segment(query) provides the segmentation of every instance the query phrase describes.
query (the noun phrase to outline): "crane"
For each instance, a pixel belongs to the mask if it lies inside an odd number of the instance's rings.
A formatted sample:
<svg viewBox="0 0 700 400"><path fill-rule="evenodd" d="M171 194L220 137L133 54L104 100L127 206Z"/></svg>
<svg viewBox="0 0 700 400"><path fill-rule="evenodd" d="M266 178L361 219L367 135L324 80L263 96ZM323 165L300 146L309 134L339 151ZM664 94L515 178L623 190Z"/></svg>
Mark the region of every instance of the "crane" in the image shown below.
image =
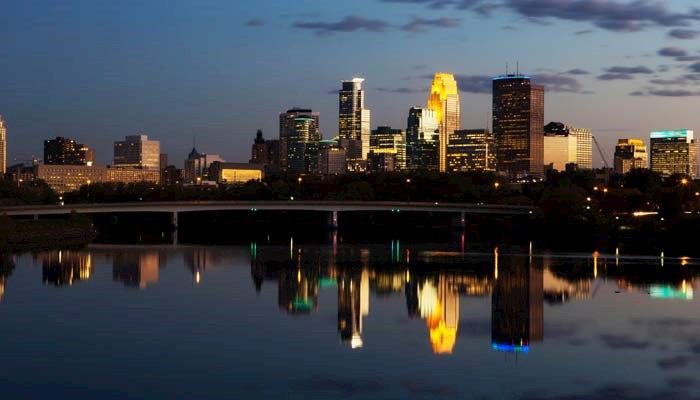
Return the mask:
<svg viewBox="0 0 700 400"><path fill-rule="evenodd" d="M600 155L603 161L604 165L606 169L610 169L609 164L599 143L595 136L592 136L593 140Z"/></svg>

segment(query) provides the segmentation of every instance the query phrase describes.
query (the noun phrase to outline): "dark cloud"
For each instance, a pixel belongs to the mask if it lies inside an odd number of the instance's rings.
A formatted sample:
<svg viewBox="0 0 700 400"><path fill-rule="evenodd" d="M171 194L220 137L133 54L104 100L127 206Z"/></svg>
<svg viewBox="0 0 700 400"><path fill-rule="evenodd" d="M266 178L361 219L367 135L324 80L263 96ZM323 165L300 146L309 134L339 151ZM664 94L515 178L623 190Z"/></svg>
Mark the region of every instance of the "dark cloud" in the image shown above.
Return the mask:
<svg viewBox="0 0 700 400"><path fill-rule="evenodd" d="M482 0L380 0L380 2L391 3L411 4L424 5L434 9L441 9L447 6L453 6L459 9L468 9L482 2Z"/></svg>
<svg viewBox="0 0 700 400"><path fill-rule="evenodd" d="M592 30L582 30L574 32L574 35L578 35L577 36L589 34L595 32Z"/></svg>
<svg viewBox="0 0 700 400"><path fill-rule="evenodd" d="M684 57L688 55L688 54L684 49L676 47L667 47L663 48L658 51L658 55L666 57Z"/></svg>
<svg viewBox="0 0 700 400"><path fill-rule="evenodd" d="M658 367L663 370L670 370L683 368L687 366L691 360L690 357L684 356L675 356L677 357L666 358L658 360L657 363Z"/></svg>
<svg viewBox="0 0 700 400"><path fill-rule="evenodd" d="M700 12L694 9L686 13L676 13L669 11L664 3L646 0L637 0L629 2L623 2L611 0L505 0L504 4L512 10L526 17L545 18L554 18L579 22L587 21L599 27L607 30L632 32L640 30L649 25L672 27L684 27L691 21L699 20Z"/></svg>
<svg viewBox="0 0 700 400"><path fill-rule="evenodd" d="M254 18L245 22L245 26L250 27L257 27L262 26L265 24L264 20L263 20L259 18Z"/></svg>
<svg viewBox="0 0 700 400"><path fill-rule="evenodd" d="M573 75L588 75L591 73L588 71L583 69L577 68L573 69L572 69L566 72L566 74Z"/></svg>
<svg viewBox="0 0 700 400"><path fill-rule="evenodd" d="M649 400L672 399L697 399L686 390L687 387L677 387L670 384L665 387L660 387L656 388L627 383L614 383L594 388L587 388L586 390L568 394L551 395L543 394L540 392L526 394L520 397L520 400Z"/></svg>
<svg viewBox="0 0 700 400"><path fill-rule="evenodd" d="M601 75L600 75L596 78L599 80L605 81L618 80L629 80L634 79L634 76L630 74L624 73L606 73Z"/></svg>
<svg viewBox="0 0 700 400"><path fill-rule="evenodd" d="M603 334L598 337L604 345L613 350L643 350L649 348L651 345L651 343L647 341L633 338L628 336L622 335L607 334Z"/></svg>
<svg viewBox="0 0 700 400"><path fill-rule="evenodd" d="M399 94L408 94L420 92L420 90L411 88L404 87L400 87L398 88L378 88L375 90L382 92L392 93Z"/></svg>
<svg viewBox="0 0 700 400"><path fill-rule="evenodd" d="M648 67L640 66L630 67L618 66L615 66L605 69L605 73L620 74L652 74L655 72Z"/></svg>
<svg viewBox="0 0 700 400"><path fill-rule="evenodd" d="M696 73L700 73L700 62L698 63L693 64L688 67L691 72Z"/></svg>
<svg viewBox="0 0 700 400"><path fill-rule="evenodd" d="M564 75L548 74L540 74L533 77L534 83L544 85L546 91L551 92L583 93L580 83L573 77Z"/></svg>
<svg viewBox="0 0 700 400"><path fill-rule="evenodd" d="M700 31L693 30L689 29L674 29L670 31L669 31L668 35L673 38L687 40L694 39L699 36L700 36Z"/></svg>
<svg viewBox="0 0 700 400"><path fill-rule="evenodd" d="M467 93L492 93L492 77L485 75L461 75L454 75L460 91Z"/></svg>
<svg viewBox="0 0 700 400"><path fill-rule="evenodd" d="M629 96L634 96L638 97L645 96L646 94L645 92L641 91L634 91L630 93L629 92Z"/></svg>
<svg viewBox="0 0 700 400"><path fill-rule="evenodd" d="M369 19L351 15L337 22L296 22L293 26L300 29L310 30L314 32L318 35L327 35L336 32L351 32L363 30L373 32L382 32L391 26L386 21L375 19Z"/></svg>
<svg viewBox="0 0 700 400"><path fill-rule="evenodd" d="M424 32L431 28L435 27L440 28L453 28L459 26L460 20L455 18L446 18L427 19L421 18L414 18L410 21L400 27L401 30L414 33Z"/></svg>
<svg viewBox="0 0 700 400"><path fill-rule="evenodd" d="M652 89L648 91L650 95L665 97L689 97L700 96L700 92L696 91L691 91L684 89L669 90L661 89Z"/></svg>

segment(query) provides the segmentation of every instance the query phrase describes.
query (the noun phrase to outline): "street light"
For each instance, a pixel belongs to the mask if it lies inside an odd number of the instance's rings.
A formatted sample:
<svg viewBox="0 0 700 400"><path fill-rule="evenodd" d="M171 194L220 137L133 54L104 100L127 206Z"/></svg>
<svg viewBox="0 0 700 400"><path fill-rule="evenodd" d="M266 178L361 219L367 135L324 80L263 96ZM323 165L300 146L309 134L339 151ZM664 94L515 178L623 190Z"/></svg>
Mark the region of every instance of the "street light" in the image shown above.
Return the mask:
<svg viewBox="0 0 700 400"><path fill-rule="evenodd" d="M407 187L407 202L410 203L410 188L411 178L406 178L405 183L406 181Z"/></svg>
<svg viewBox="0 0 700 400"><path fill-rule="evenodd" d="M500 183L499 182L495 182L494 184L494 188L497 190L499 189L500 185Z"/></svg>
<svg viewBox="0 0 700 400"><path fill-rule="evenodd" d="M685 186L685 184L686 186L689 182L687 178L683 178L681 181L681 184Z"/></svg>

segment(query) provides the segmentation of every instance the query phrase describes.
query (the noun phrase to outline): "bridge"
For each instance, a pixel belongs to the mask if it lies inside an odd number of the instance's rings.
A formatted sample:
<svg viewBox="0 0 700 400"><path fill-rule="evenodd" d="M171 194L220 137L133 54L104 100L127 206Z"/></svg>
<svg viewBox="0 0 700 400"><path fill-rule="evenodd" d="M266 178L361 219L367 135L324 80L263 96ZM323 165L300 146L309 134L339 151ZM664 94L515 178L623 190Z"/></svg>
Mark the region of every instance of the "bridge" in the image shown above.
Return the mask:
<svg viewBox="0 0 700 400"><path fill-rule="evenodd" d="M33 216L37 218L41 216L69 214L73 212L84 214L119 213L171 213L175 215L185 212L226 211L261 211L265 210L282 211L318 211L336 214L340 212L366 212L371 211L404 212L421 212L471 214L512 215L532 215L536 209L528 206L517 206L486 204L480 203L476 204L408 202L346 201L183 201L181 202L139 202L51 205L0 207L0 214L11 216Z"/></svg>

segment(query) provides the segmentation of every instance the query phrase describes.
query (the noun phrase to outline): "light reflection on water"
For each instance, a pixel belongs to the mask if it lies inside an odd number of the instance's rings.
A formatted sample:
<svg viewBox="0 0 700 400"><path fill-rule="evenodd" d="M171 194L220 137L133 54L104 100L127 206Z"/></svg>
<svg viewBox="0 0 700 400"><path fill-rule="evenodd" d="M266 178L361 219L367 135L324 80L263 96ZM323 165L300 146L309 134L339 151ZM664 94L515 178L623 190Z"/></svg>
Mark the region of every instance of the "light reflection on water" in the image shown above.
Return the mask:
<svg viewBox="0 0 700 400"><path fill-rule="evenodd" d="M523 248L474 246L418 245L394 241L377 245L302 245L291 240L283 247L257 243L227 247L92 246L83 250L62 250L1 257L0 268L0 353L9 368L0 378L4 394L38 399L48 395L81 398L184 398L300 398L565 398L642 398L690 396L697 393L700 346L700 324L693 292L700 286L700 266L691 258L637 257L619 254L538 254L531 244Z"/></svg>

